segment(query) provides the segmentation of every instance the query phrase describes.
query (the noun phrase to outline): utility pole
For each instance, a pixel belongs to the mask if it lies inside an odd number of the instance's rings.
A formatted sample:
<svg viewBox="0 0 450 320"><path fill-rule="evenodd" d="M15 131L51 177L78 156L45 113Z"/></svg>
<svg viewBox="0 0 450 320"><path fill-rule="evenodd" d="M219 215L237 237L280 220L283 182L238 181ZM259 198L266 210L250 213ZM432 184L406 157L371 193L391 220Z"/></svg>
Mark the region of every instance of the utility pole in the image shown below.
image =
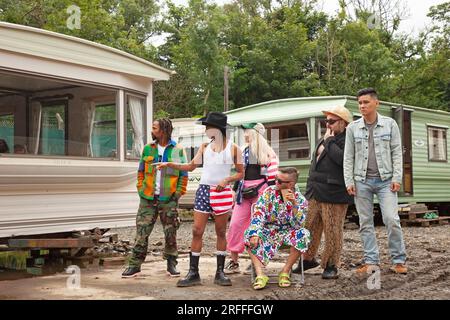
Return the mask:
<svg viewBox="0 0 450 320"><path fill-rule="evenodd" d="M225 112L228 111L229 107L229 90L228 86L229 70L228 66L225 66L224 69L224 110Z"/></svg>

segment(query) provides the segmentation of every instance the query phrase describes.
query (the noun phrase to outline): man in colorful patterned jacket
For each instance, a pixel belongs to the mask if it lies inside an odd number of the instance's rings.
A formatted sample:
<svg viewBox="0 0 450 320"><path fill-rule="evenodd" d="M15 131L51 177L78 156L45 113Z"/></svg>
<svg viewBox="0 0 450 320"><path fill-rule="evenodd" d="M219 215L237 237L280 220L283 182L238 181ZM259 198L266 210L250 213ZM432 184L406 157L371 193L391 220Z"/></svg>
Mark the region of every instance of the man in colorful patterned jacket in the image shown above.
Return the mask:
<svg viewBox="0 0 450 320"><path fill-rule="evenodd" d="M290 253L288 258L278 277L278 285L281 287L288 287L291 285L290 274L291 269L294 263L299 259L301 254L307 251L310 241L310 233L304 226L308 203L296 184L298 180L298 172L296 168L289 167L279 169L276 180L276 185L267 187L256 203L249 228L244 232L245 243L256 273L256 277L252 287L256 290L263 289L267 284L270 278L263 273L263 266L267 265L277 252L282 245L290 246Z"/></svg>
<svg viewBox="0 0 450 320"><path fill-rule="evenodd" d="M168 168L157 170L156 164L160 162L169 162L186 163L185 151L181 146L171 139L171 135L173 128L170 119L160 119L153 122L152 133L153 142L145 146L142 155L139 165L137 186L140 202L136 222L136 235L135 244L128 263L128 267L122 274L123 278L135 277L141 271L141 265L145 260L148 248L148 239L159 214L165 236L165 242L164 257L167 261L167 272L170 276L177 277L181 274L176 269L178 255L176 239L176 233L179 226L179 220L177 210L179 198L186 193L188 178L187 172Z"/></svg>

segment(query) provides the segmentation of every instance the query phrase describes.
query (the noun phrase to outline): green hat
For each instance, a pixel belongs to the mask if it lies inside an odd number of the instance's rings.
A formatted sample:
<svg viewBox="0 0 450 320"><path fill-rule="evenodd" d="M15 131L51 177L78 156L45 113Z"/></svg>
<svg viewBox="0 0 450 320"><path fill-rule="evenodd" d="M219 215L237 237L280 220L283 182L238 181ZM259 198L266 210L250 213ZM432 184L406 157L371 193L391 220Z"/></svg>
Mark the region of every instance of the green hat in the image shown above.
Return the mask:
<svg viewBox="0 0 450 320"><path fill-rule="evenodd" d="M244 129L253 129L256 125L258 123L245 123L240 126Z"/></svg>

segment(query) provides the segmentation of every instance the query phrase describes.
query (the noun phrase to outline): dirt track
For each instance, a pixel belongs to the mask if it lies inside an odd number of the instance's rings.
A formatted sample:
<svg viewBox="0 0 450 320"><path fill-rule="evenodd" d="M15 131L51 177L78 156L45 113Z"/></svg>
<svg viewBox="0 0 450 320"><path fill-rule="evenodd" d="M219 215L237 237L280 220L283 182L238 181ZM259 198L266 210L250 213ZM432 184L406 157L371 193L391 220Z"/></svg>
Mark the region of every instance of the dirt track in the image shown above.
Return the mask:
<svg viewBox="0 0 450 320"><path fill-rule="evenodd" d="M417 227L403 228L407 248L409 275L396 275L391 272L387 247L387 237L384 227L376 227L382 262L380 279L382 288L378 290L368 290L367 277L359 278L352 272L359 263L362 256L362 248L357 230L345 230L343 261L339 280L322 280L320 268L306 271L305 286L296 286L286 289L278 288L276 284L271 284L263 291L254 291L250 285L250 276L241 274L232 275L233 287L220 287L213 284L215 268L215 258L213 254L215 250L214 229L212 224L208 226L204 241L204 246L200 267L203 285L191 288L177 288L175 284L177 279L169 278L165 273L165 263L161 256L163 237L161 226L157 225L150 239L150 251L140 277L133 279L120 279L122 267L86 269L82 269L81 289L66 289L66 282L68 275L63 273L50 276L7 281L0 281L0 299L184 299L285 299L289 300L304 299L449 299L450 292L450 225L425 228ZM179 266L183 276L188 268L188 256L191 228L190 222L184 222L179 231L179 247L181 252ZM134 239L134 228L115 230L122 239ZM269 265L269 271L276 272L282 262L276 261ZM241 270L249 264L248 256L241 259ZM284 259L284 252L279 258Z"/></svg>

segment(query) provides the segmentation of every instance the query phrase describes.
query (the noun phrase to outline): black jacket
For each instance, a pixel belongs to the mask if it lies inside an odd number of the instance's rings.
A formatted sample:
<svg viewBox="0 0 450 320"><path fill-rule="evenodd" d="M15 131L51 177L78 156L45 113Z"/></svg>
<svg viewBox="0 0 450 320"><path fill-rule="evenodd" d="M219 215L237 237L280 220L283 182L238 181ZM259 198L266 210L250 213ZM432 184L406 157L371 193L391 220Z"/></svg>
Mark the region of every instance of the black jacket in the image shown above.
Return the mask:
<svg viewBox="0 0 450 320"><path fill-rule="evenodd" d="M336 136L328 137L324 143L324 148L318 160L317 157L317 151L323 139L319 141L313 155L313 159L310 168L305 195L307 199L314 199L321 202L332 203L344 203L353 204L353 197L348 195L345 184L343 174L343 163L345 140L346 132L344 131Z"/></svg>

